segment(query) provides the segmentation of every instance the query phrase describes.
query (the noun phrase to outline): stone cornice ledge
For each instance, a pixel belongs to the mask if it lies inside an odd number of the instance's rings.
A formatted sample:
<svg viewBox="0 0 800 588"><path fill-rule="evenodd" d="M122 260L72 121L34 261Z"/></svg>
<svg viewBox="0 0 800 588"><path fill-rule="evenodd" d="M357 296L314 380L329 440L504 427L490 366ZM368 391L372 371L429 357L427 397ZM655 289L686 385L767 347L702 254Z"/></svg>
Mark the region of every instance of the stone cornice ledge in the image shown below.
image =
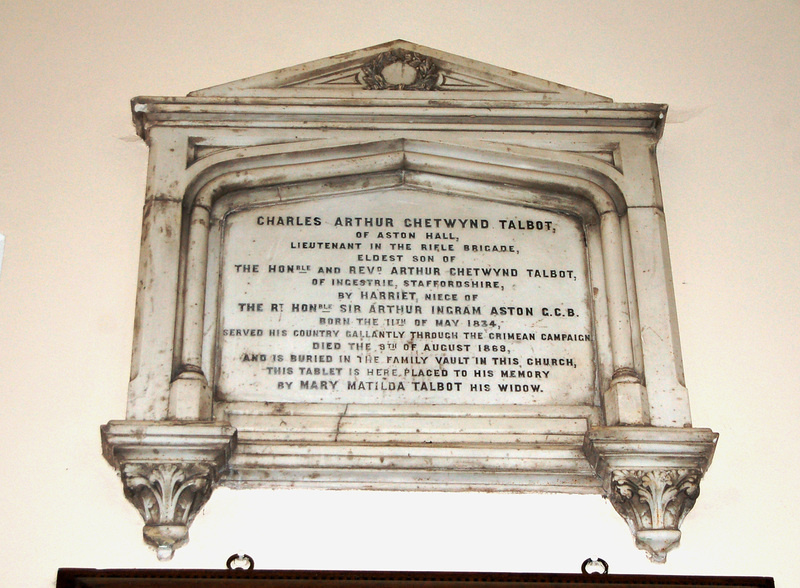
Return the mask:
<svg viewBox="0 0 800 588"><path fill-rule="evenodd" d="M248 98L138 96L131 103L134 124L139 135L146 140L151 126L161 125L196 129L230 127L268 128L279 127L360 129L413 129L448 128L454 130L508 130L564 132L644 134L659 139L662 133L668 107L664 104L599 102L593 103L537 102L516 94L500 101L496 95L479 99L474 96L442 96L435 93L399 92L387 98L385 93L368 92L359 96L339 95L310 97L275 90L272 97ZM437 94L433 98L419 94Z"/></svg>
<svg viewBox="0 0 800 588"><path fill-rule="evenodd" d="M709 429L642 427L602 427L587 432L584 441L584 453L602 483L605 494L619 514L626 520L639 548L645 550L652 562L664 562L668 551L678 546L681 534L679 528L684 518L692 508L699 494L699 484L713 457L718 435Z"/></svg>
<svg viewBox="0 0 800 588"><path fill-rule="evenodd" d="M237 441L237 430L226 423L207 422L145 421L112 421L101 428L103 453L108 462L120 472L126 498L138 509L145 523L143 533L146 542L156 548L159 559L166 560L172 557L174 550L188 542L188 529L195 516L210 497L228 463Z"/></svg>
<svg viewBox="0 0 800 588"><path fill-rule="evenodd" d="M222 469L226 466L237 443L237 430L228 423L220 422L145 421L120 421L112 421L101 427L101 437L104 457L113 467L118 468L125 463L133 461L201 461L216 464Z"/></svg>

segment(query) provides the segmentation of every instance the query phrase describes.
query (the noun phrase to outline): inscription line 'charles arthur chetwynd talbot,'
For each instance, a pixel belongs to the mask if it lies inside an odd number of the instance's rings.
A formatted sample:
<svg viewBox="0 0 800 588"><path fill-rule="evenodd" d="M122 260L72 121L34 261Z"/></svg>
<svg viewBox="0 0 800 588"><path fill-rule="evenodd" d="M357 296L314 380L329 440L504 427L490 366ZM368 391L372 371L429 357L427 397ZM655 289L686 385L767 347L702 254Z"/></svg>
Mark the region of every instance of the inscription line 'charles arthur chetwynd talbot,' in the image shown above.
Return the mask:
<svg viewBox="0 0 800 588"><path fill-rule="evenodd" d="M616 103L607 98L404 41L397 41L193 92L185 98L140 97L133 100L134 121L150 152L127 418L102 426L103 455L121 474L125 495L143 515L145 540L164 560L188 541L188 526L217 486L361 489L603 493L629 525L638 546L657 562L679 543L681 522L694 504L718 437L711 430L692 427L682 369L655 150L664 126L665 105Z"/></svg>

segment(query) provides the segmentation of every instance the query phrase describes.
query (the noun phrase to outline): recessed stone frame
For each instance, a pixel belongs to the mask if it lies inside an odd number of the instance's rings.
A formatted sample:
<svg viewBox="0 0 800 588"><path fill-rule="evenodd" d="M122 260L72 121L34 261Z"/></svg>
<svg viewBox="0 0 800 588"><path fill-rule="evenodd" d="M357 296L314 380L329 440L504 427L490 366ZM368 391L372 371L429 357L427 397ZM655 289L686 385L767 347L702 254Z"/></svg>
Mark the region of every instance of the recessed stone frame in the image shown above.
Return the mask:
<svg viewBox="0 0 800 588"><path fill-rule="evenodd" d="M596 301L594 308L599 386L603 393L604 421L610 425L650 425L650 408L638 373L642 371L641 339L631 336L638 317L628 302L625 257L630 258L630 242L618 208L625 214L625 203L617 186L593 170L568 161L559 162L531 154L527 158L497 155L477 149L407 140L395 140L358 145L316 146L271 157L248 153L247 148L225 153L236 158L209 167L190 183L187 195L190 228L186 250L186 279L178 305L183 317L182 327L176 335L180 350L179 372L171 387L169 414L172 419L206 420L212 418L213 392L208 380L214 371L215 316L205 308L215 309L217 286L206 279L219 271L220 229L227 213L238 208L330 197L345 197L355 193L402 186L432 192L544 209L580 217L585 229ZM606 183L608 190L601 188L597 182Z"/></svg>
<svg viewBox="0 0 800 588"><path fill-rule="evenodd" d="M165 558L187 541L188 525L216 485L260 487L291 486L367 489L540 491L605 494L630 526L639 547L657 562L680 540L679 525L698 497L699 483L712 458L716 433L691 427L688 397L683 381L666 238L654 153L666 109L658 105L623 105L565 89L562 102L541 104L533 94L531 78L522 92L494 91L434 104L419 98L426 93L393 91L391 99L330 89L318 98L298 87L247 91L247 98L228 94L172 99L136 99L135 120L151 146L132 372L126 421L112 421L103 428L104 454L121 471L127 495L145 517L145 538ZM579 219L584 231L590 282L596 383L593 402L583 405L254 403L215 400L217 322L222 228L228 215L245 208L335 198L345 205L350 195L408 189L423 192L434 205L438 195L545 210ZM490 72L495 85L503 74L489 66L402 42L393 43L434 58L444 74ZM348 55L347 65L373 58L383 46ZM549 96L562 87L541 81Z"/></svg>

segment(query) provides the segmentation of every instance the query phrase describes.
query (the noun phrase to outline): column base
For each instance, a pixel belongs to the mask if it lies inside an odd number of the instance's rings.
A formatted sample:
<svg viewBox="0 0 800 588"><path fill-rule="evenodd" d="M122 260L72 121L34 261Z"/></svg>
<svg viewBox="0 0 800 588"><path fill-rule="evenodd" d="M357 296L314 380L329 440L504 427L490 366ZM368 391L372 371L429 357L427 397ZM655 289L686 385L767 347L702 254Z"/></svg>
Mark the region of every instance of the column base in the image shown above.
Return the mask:
<svg viewBox="0 0 800 588"><path fill-rule="evenodd" d="M603 405L605 409L606 423L610 426L646 426L650 424L649 409L646 389L634 374L624 373L613 378L608 389L603 393Z"/></svg>
<svg viewBox="0 0 800 588"><path fill-rule="evenodd" d="M206 378L201 371L194 371L188 370L183 372L170 384L169 418L175 420L198 421L210 420L212 415L212 406L211 395Z"/></svg>

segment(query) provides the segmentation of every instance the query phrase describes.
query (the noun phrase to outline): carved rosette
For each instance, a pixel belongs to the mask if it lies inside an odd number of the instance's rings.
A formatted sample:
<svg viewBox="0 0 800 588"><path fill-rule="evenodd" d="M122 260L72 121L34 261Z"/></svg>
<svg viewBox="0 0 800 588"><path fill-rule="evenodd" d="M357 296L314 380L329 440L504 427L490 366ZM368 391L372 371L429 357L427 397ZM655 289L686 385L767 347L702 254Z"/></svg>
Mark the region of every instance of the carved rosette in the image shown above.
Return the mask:
<svg viewBox="0 0 800 588"><path fill-rule="evenodd" d="M635 539L637 547L645 551L652 562L665 563L667 553L679 545L681 535L680 526L699 496L699 484L712 459L718 435L707 429L640 427L604 427L588 431L584 441L584 453L600 479L606 496L628 525Z"/></svg>
<svg viewBox="0 0 800 588"><path fill-rule="evenodd" d="M176 549L188 541L188 528L195 516L210 497L217 479L215 469L205 464L186 464L168 463L160 464L128 463L121 466L121 476L125 496L139 511L145 523L143 534L146 542L156 548L159 559L164 560L170 559Z"/></svg>
<svg viewBox="0 0 800 588"><path fill-rule="evenodd" d="M694 505L699 493L699 483L703 473L695 469L656 469L654 470L614 470L607 479L606 492L610 501L619 514L625 519L635 537L639 548L645 550L652 561L663 563L666 559L666 553L678 545L681 534L679 528L684 518Z"/></svg>
<svg viewBox="0 0 800 588"><path fill-rule="evenodd" d="M445 80L439 68L430 57L424 56L418 53L400 49L382 53L364 64L360 72L356 76L357 81L364 87L371 90L437 90Z"/></svg>

